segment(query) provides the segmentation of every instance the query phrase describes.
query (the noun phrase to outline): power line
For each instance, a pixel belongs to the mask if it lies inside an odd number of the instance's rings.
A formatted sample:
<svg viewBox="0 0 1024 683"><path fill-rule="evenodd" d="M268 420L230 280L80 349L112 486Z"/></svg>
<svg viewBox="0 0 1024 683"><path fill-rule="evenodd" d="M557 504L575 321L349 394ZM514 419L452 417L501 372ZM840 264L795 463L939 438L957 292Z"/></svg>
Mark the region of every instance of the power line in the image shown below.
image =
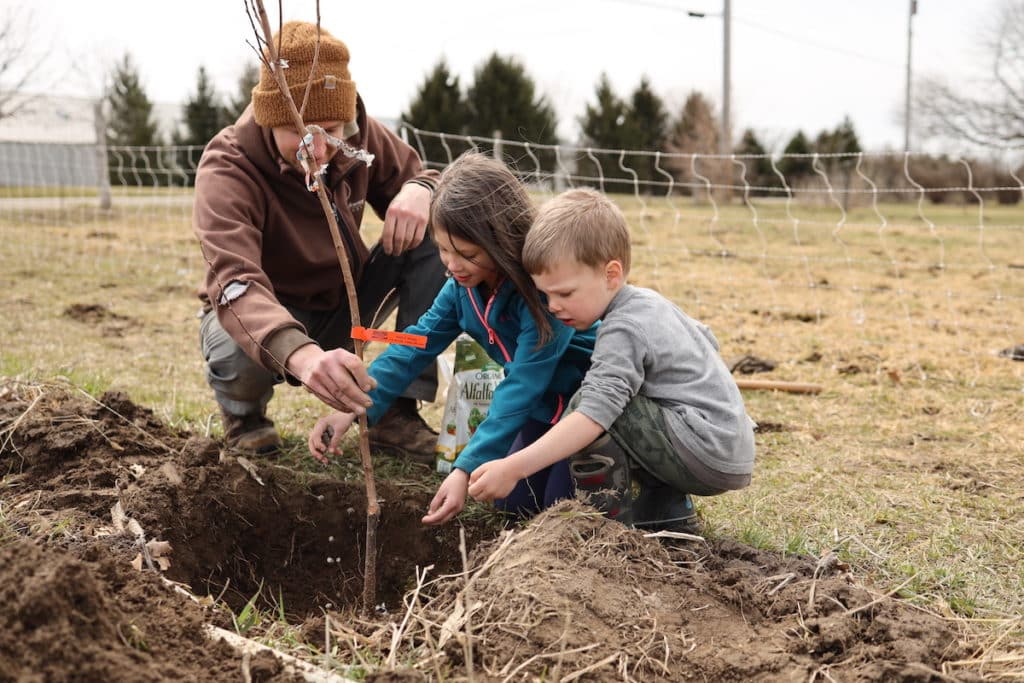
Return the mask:
<svg viewBox="0 0 1024 683"><path fill-rule="evenodd" d="M877 57L829 44L806 39L802 36L790 33L732 13L732 20L754 29L785 38L790 41L864 60L892 67L897 67L902 65ZM651 0L602 0L606 2L612 2L637 7L637 6L679 13L684 13L693 18L711 18L722 17L721 13L712 13L695 10L677 5Z"/></svg>
<svg viewBox="0 0 1024 683"><path fill-rule="evenodd" d="M722 16L718 13L709 13L692 10L675 5L658 2L651 0L603 0L606 2L616 2L634 7L639 6L668 11L677 12L684 12L692 16L700 18L707 16L709 17Z"/></svg>
<svg viewBox="0 0 1024 683"><path fill-rule="evenodd" d="M758 29L765 32L783 37L794 42L800 43L825 50L839 53L888 66L903 66L893 62L836 46L809 40L799 36L767 26L751 20L739 17L734 14L733 19L738 22L752 28Z"/></svg>

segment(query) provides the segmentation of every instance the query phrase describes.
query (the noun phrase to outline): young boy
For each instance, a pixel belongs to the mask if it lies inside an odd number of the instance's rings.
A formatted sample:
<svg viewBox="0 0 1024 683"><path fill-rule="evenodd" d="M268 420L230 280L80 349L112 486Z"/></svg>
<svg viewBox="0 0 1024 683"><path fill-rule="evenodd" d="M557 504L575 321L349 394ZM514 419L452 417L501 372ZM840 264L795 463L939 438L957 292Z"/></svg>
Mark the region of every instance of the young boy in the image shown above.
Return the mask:
<svg viewBox="0 0 1024 683"><path fill-rule="evenodd" d="M519 480L567 456L577 491L590 493L590 502L608 516L629 525L684 532L699 529L690 494L709 496L744 487L750 483L754 457L753 423L746 414L741 394L718 353L718 343L708 327L693 319L655 291L626 284L630 263L630 240L625 218L613 202L594 190L576 189L563 193L543 206L524 243L523 262L538 288L547 295L549 309L562 323L582 331L601 319L590 368L565 417L546 434L526 448L478 467L471 475L469 493L479 501L505 497Z"/></svg>

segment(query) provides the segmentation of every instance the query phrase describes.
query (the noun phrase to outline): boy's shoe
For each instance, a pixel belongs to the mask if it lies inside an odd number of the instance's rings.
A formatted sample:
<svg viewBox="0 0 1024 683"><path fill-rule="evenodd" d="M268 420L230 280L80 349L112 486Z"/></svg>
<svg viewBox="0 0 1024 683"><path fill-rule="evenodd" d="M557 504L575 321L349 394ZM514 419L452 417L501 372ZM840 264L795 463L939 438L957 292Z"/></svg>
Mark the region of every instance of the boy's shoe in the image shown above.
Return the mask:
<svg viewBox="0 0 1024 683"><path fill-rule="evenodd" d="M274 426L273 422L261 414L256 414L240 416L233 415L222 409L221 411L226 445L231 449L245 453L266 456L276 454L280 449L282 441Z"/></svg>
<svg viewBox="0 0 1024 683"><path fill-rule="evenodd" d="M609 517L630 527L633 522L633 486L630 458L607 432L586 448L569 458L569 468L578 494L582 493L585 501Z"/></svg>
<svg viewBox="0 0 1024 683"><path fill-rule="evenodd" d="M681 493L642 470L638 470L633 473L637 480L639 489L634 506L634 526L652 531L666 531L696 534L701 534L701 524L690 495Z"/></svg>
<svg viewBox="0 0 1024 683"><path fill-rule="evenodd" d="M416 400L402 397L397 399L376 425L369 430L369 441L372 449L395 452L412 461L428 464L434 463L438 434L430 428L416 410Z"/></svg>

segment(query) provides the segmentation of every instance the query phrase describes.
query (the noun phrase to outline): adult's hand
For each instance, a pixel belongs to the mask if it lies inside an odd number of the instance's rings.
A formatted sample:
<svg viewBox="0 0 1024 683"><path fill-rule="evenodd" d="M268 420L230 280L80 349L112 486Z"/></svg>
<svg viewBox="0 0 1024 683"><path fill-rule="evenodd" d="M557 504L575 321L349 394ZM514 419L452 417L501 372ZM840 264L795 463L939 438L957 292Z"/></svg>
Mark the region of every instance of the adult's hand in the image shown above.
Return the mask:
<svg viewBox="0 0 1024 683"><path fill-rule="evenodd" d="M387 211L381 236L381 246L387 255L398 255L419 245L423 240L428 222L431 193L429 189L416 183L406 183L390 204Z"/></svg>
<svg viewBox="0 0 1024 683"><path fill-rule="evenodd" d="M373 404L367 393L376 386L376 381L368 374L362 361L354 354L343 349L325 351L315 344L311 343L300 347L289 356L286 362L287 370L298 378L308 390L329 406L341 411L361 415Z"/></svg>
<svg viewBox="0 0 1024 683"><path fill-rule="evenodd" d="M421 519L422 523L429 525L440 525L450 520L464 509L467 492L469 476L465 471L458 469L453 469L439 487L429 506L428 514Z"/></svg>

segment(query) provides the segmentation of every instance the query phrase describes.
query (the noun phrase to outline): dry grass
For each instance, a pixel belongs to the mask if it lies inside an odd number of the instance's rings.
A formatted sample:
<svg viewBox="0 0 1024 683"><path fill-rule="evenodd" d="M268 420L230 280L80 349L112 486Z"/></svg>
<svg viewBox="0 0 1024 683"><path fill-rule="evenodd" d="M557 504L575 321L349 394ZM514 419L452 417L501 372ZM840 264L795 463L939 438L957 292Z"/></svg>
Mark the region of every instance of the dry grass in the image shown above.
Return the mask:
<svg viewBox="0 0 1024 683"><path fill-rule="evenodd" d="M759 201L716 207L691 201L619 197L636 233L633 282L656 288L714 329L727 359L749 353L779 363L771 378L824 384L818 396L749 392L748 411L762 426L754 484L745 490L698 502L712 532L764 547L822 556L834 549L881 592L912 579L898 593L990 633L1000 652L1024 653L1024 521L1024 448L1024 364L998 355L1000 350L1024 342L1024 233L1018 208L866 205L843 212L826 201L813 205ZM168 422L203 433L219 431L215 406L203 379L194 291L204 268L189 227L189 207L179 201L126 204L108 216L63 199L60 207L18 208L0 203L3 342L0 348L0 375L45 378L62 375L86 389L121 388ZM282 389L272 405L272 415L297 445L321 412L320 406L300 390ZM86 323L65 314L75 304L100 306Z"/></svg>

